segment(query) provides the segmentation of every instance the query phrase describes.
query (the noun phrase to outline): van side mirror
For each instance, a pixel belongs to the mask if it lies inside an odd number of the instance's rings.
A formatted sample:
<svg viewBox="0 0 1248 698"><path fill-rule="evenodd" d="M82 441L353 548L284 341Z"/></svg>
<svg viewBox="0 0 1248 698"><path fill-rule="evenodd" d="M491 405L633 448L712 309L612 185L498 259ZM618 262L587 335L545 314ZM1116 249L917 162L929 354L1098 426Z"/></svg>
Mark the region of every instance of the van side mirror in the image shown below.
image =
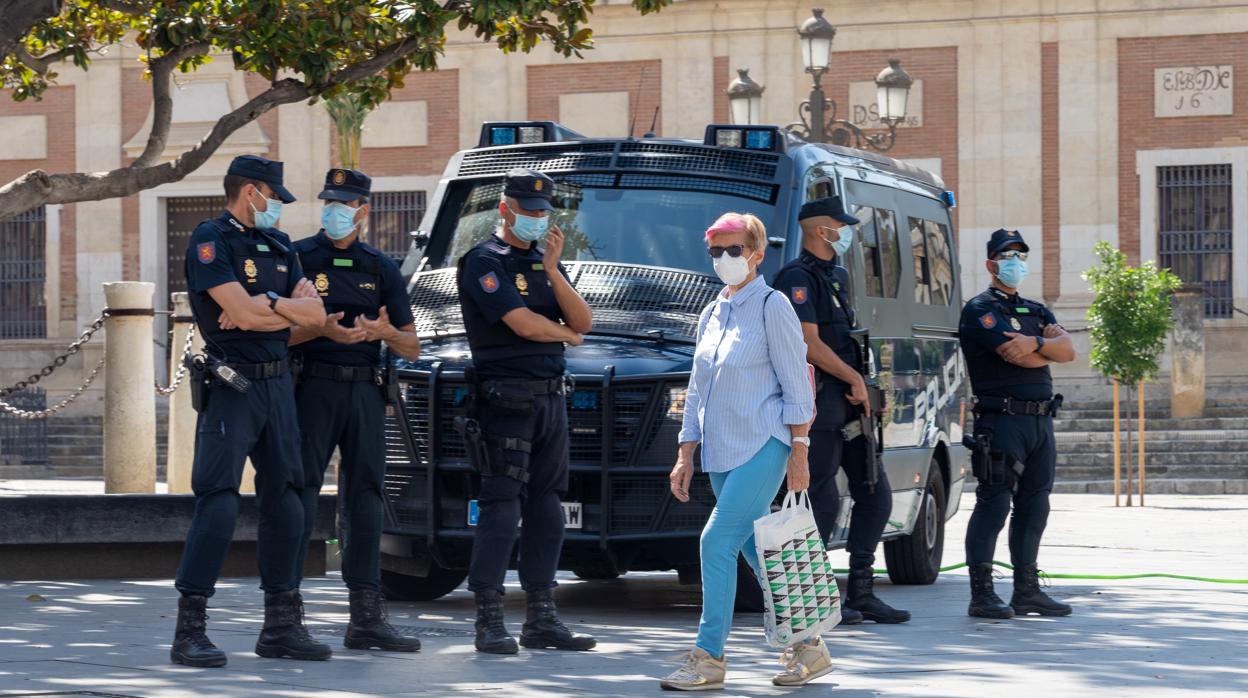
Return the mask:
<svg viewBox="0 0 1248 698"><path fill-rule="evenodd" d="M422 249L427 246L430 240L429 234L422 230L410 231L409 236L417 247Z"/></svg>
<svg viewBox="0 0 1248 698"><path fill-rule="evenodd" d="M773 236L768 236L768 245L773 248L782 249L787 239L783 237Z"/></svg>

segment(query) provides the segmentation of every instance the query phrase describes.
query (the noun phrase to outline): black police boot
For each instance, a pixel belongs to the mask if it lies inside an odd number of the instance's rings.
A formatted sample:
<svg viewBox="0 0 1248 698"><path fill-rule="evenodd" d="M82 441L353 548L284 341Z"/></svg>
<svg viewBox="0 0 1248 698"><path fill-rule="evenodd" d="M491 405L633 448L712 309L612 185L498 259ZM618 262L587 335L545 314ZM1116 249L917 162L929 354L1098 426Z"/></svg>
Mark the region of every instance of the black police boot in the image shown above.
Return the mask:
<svg viewBox="0 0 1248 698"><path fill-rule="evenodd" d="M968 566L972 594L970 603L968 607L968 616L998 619L1008 619L1014 617L1014 611L995 593L993 585L993 567L990 562Z"/></svg>
<svg viewBox="0 0 1248 698"><path fill-rule="evenodd" d="M593 649L596 645L596 640L591 636L570 631L558 618L551 589L526 593L527 611L526 621L522 629L520 644L527 648L541 649L548 648L566 650L583 651Z"/></svg>
<svg viewBox="0 0 1248 698"><path fill-rule="evenodd" d="M846 585L837 580L838 590L841 600L841 625L855 625L863 623L863 617L861 613L854 609L850 608L847 604L848 599L845 590Z"/></svg>
<svg viewBox="0 0 1248 698"><path fill-rule="evenodd" d="M1017 565L1014 570L1014 587L1010 606L1016 614L1023 615L1034 613L1044 616L1068 616L1073 612L1072 606L1058 602L1050 597L1041 590L1037 564Z"/></svg>
<svg viewBox="0 0 1248 698"><path fill-rule="evenodd" d="M174 640L169 654L173 663L196 667L221 667L227 664L227 655L214 645L206 635L206 627L207 615L206 611L207 597L198 595L179 597L178 614Z"/></svg>
<svg viewBox="0 0 1248 698"><path fill-rule="evenodd" d="M304 612L302 598L297 590L265 594L265 622L255 647L255 653L262 657L320 661L329 660L333 652L329 646L311 637L304 623Z"/></svg>
<svg viewBox="0 0 1248 698"><path fill-rule="evenodd" d="M503 617L502 594L495 590L475 591L475 599L477 610L475 647L479 652L510 655L518 653L518 646L515 639L509 634L505 626Z"/></svg>
<svg viewBox="0 0 1248 698"><path fill-rule="evenodd" d="M885 624L903 623L910 620L911 615L908 611L892 608L873 594L874 572L872 567L851 568L848 583L848 598L843 605L859 612L863 619Z"/></svg>
<svg viewBox="0 0 1248 698"><path fill-rule="evenodd" d="M387 651L415 652L420 650L421 644L418 638L402 635L388 622L381 593L372 589L350 590L350 620L344 640L344 646L349 649L364 650L375 648Z"/></svg>

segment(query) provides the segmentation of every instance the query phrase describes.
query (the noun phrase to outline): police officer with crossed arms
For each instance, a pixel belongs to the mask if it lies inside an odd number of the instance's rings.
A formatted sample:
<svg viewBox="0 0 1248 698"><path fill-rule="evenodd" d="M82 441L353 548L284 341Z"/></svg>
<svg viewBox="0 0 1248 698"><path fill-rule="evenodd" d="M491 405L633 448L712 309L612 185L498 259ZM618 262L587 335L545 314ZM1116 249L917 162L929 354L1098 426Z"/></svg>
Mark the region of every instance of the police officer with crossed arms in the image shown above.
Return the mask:
<svg viewBox="0 0 1248 698"><path fill-rule="evenodd" d="M517 654L517 643L504 626L502 602L503 584L521 522L518 570L526 595L527 615L519 641L524 647L587 650L597 645L591 636L571 632L557 617L552 595L564 532L561 498L567 489L569 453L564 344L579 345L592 323L591 309L573 288L559 260L565 243L562 231L549 220L554 182L546 175L530 170L508 170L498 211L503 222L497 232L465 253L458 263L457 280L465 327L475 371L474 401L480 433L465 429L481 478L478 519L468 578L477 606L475 647L480 653Z"/></svg>
<svg viewBox="0 0 1248 698"><path fill-rule="evenodd" d="M323 325L292 329L290 344L300 373L295 392L300 427L305 484L303 499L306 514L300 558L301 563L315 522L318 497L332 452L336 446L341 454L343 529L342 577L349 590L350 620L343 643L347 648L415 652L421 647L418 638L400 635L386 620L382 601L379 559L383 517L385 388L381 360L381 342L403 359L418 359L421 349L404 283L397 264L382 252L359 239L368 221L371 179L361 171L332 168L318 197L324 201L319 233L294 243L304 272L325 304L327 316Z"/></svg>
<svg viewBox="0 0 1248 698"><path fill-rule="evenodd" d="M900 623L910 620L910 612L890 607L873 593L875 552L891 512L892 494L886 475L874 458L869 457L866 436L860 434L847 440L844 429L869 406L866 382L860 371L862 364L861 346L851 332L856 326L856 316L850 303L848 271L840 263L850 248L858 219L845 211L839 195L806 202L799 211L803 248L799 256L777 272L775 287L788 295L801 323L807 347L807 359L819 373L815 420L811 428L809 496L816 523L825 542L835 531L840 501L835 477L840 468L846 472L853 503L847 545L851 560L848 588L842 612L846 625L868 620L883 623Z"/></svg>
<svg viewBox="0 0 1248 698"><path fill-rule="evenodd" d="M968 610L970 616L1002 619L1029 612L1047 616L1069 616L1072 608L1049 597L1040 589L1037 564L1038 551L1050 510L1049 497L1055 479L1056 459L1053 418L1061 403L1061 395L1054 396L1049 364L1072 362L1076 356L1072 340L1044 304L1020 297L1018 290L1027 273L1028 247L1017 230L997 229L987 243L986 268L993 278L991 286L966 304L961 315L959 335L975 399L973 435L971 439L973 474L977 477L976 502L966 533L966 551L972 594ZM1012 501L1014 510L1009 533L1009 547L1015 582L1009 606L994 592L992 570L997 537L1009 514Z"/></svg>
<svg viewBox="0 0 1248 698"><path fill-rule="evenodd" d="M239 509L241 476L248 456L254 465L259 521L257 553L266 617L254 651L262 657L325 660L332 655L329 647L310 638L303 621L303 604L298 587L304 514L301 499L304 481L287 347L291 327L318 327L326 321L322 302L303 274L288 236L275 228L283 205L295 199L283 185L282 163L255 156L240 156L231 163L223 183L228 207L220 217L202 222L192 233L185 264L191 309L205 341L206 357L198 358L190 376L198 417L192 478L196 503L175 585L181 594L171 660L191 667L224 667L227 656L206 636L207 606L230 545Z"/></svg>

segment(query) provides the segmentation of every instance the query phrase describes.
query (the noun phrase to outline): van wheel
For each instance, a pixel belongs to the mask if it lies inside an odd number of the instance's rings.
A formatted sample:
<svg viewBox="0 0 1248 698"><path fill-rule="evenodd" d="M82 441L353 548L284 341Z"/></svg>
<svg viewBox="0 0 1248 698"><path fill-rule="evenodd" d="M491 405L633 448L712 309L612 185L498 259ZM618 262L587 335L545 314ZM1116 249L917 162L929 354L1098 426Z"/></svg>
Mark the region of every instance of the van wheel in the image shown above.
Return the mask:
<svg viewBox="0 0 1248 698"><path fill-rule="evenodd" d="M896 584L926 585L934 583L938 576L943 554L946 502L946 487L937 461L933 459L929 466L929 471L921 508L912 534L885 543L884 552L890 580Z"/></svg>
<svg viewBox="0 0 1248 698"><path fill-rule="evenodd" d="M737 612L750 613L761 613L765 611L765 603L762 590L755 574L743 557L739 555L737 569L737 587L734 607Z"/></svg>
<svg viewBox="0 0 1248 698"><path fill-rule="evenodd" d="M611 568L603 566L592 566L588 567L573 568L572 572L579 579L590 581L603 580L612 580L621 576L621 573Z"/></svg>
<svg viewBox="0 0 1248 698"><path fill-rule="evenodd" d="M420 577L383 569L381 571L382 591L387 599L406 601L431 601L442 597L457 589L467 576L467 570L450 570L431 564L428 577Z"/></svg>

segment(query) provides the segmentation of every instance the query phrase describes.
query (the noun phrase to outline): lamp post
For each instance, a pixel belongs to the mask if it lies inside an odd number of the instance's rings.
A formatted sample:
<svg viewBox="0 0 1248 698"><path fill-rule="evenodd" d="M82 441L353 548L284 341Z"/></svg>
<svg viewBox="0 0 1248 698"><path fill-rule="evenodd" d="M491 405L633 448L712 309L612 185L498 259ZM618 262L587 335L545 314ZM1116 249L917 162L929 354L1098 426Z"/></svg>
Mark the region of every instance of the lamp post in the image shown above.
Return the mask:
<svg viewBox="0 0 1248 698"><path fill-rule="evenodd" d="M751 125L759 123L761 112L761 98L765 88L749 77L747 69L737 69L738 77L731 82L726 91L729 101L732 124L743 125Z"/></svg>
<svg viewBox="0 0 1248 698"><path fill-rule="evenodd" d="M823 8L813 8L812 15L798 29L804 70L812 76L812 89L808 99L799 106L800 121L789 124L787 130L809 142L829 142L844 146L852 144L858 148L869 148L883 152L894 146L897 126L904 120L909 93L914 80L901 68L899 59L889 59L889 64L876 76L878 117L886 127L886 133L868 133L851 121L837 117L837 103L824 95L820 80L830 68L832 45L837 29L823 17ZM740 77L729 86L728 93L734 123L753 123L736 120L739 113L756 117L759 110L752 104L761 105L761 95L764 88L749 80L755 89L747 93L745 71L739 71Z"/></svg>

